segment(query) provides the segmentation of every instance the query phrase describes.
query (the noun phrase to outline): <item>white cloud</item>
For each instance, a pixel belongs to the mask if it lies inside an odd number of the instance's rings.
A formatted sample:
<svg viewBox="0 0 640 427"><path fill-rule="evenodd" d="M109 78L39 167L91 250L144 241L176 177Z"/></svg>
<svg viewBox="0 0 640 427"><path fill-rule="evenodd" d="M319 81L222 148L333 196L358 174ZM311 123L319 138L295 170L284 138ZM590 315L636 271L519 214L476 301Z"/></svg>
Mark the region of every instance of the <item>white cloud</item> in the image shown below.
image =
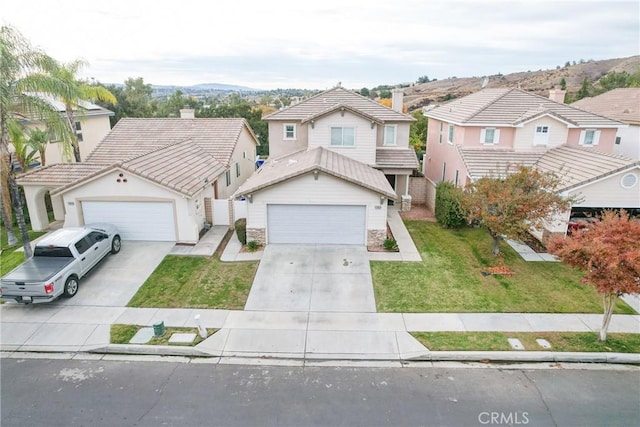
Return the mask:
<svg viewBox="0 0 640 427"><path fill-rule="evenodd" d="M518 71L511 66L525 66L529 69L547 68L575 59L600 59L638 54L640 7L637 1L513 1L325 0L315 3L300 1L199 1L161 2L145 0L112 0L108 2L61 0L8 1L2 8L2 21L16 27L37 46L63 62L83 57L92 64L85 74L107 82L120 82L128 77L143 76L147 82L188 84L209 81L257 85L267 87L300 85L306 87L326 83L335 84L335 78L358 85L369 85L410 80L422 74L440 78L452 75L479 75L498 72Z"/></svg>

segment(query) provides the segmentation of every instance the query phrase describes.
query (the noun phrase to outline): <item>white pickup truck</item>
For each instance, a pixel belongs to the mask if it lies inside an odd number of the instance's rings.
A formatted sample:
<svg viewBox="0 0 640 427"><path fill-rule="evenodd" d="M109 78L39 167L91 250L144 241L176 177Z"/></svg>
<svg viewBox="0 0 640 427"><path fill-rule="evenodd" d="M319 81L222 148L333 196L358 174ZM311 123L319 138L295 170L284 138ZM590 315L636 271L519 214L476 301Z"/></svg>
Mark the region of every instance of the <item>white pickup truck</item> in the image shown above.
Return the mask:
<svg viewBox="0 0 640 427"><path fill-rule="evenodd" d="M46 236L37 243L34 249L34 256L16 268L0 279L1 296L3 300L12 300L23 304L51 302L62 295L72 297L77 293L79 280L83 277L107 255L119 253L121 246L121 239L115 226L108 224L93 224L82 227L65 228L57 230Z"/></svg>

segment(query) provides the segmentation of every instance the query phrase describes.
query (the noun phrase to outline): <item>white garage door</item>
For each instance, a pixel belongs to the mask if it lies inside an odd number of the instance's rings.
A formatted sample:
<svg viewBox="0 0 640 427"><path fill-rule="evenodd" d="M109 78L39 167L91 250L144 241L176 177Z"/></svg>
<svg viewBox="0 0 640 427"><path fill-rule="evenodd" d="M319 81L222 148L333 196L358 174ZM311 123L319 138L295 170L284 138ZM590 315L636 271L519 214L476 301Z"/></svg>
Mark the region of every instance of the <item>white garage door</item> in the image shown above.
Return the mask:
<svg viewBox="0 0 640 427"><path fill-rule="evenodd" d="M365 206L329 205L268 205L267 212L267 223L268 243L313 244L346 244L365 245L366 219Z"/></svg>
<svg viewBox="0 0 640 427"><path fill-rule="evenodd" d="M171 203L151 202L112 202L84 201L82 205L84 220L85 224L97 222L105 222L114 224L118 228L122 238L126 240L171 241L176 241L173 208Z"/></svg>

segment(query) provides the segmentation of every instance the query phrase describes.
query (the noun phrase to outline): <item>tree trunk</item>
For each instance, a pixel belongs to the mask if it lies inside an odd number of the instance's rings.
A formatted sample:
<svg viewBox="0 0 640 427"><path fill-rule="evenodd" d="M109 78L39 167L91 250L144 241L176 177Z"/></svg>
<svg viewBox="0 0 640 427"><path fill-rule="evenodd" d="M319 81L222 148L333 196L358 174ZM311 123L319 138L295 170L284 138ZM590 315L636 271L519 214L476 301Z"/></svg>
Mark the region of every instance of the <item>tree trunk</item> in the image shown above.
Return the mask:
<svg viewBox="0 0 640 427"><path fill-rule="evenodd" d="M41 167L44 167L46 164L46 146L45 144L44 148L39 150L40 159Z"/></svg>
<svg viewBox="0 0 640 427"><path fill-rule="evenodd" d="M12 196L13 196L13 207L23 244L25 259L31 258L33 254L30 242L26 223L23 210L22 198L21 198L18 186L12 173L9 174L9 184Z"/></svg>
<svg viewBox="0 0 640 427"><path fill-rule="evenodd" d="M5 121L0 118L3 121L0 124L1 129L0 132L2 133L0 147L0 188L2 192L1 196L6 215L8 222L4 223L11 225L13 219L11 210L12 206L9 185L9 175L11 171L11 163L8 148L8 133ZM9 225L8 228L12 228Z"/></svg>
<svg viewBox="0 0 640 427"><path fill-rule="evenodd" d="M489 231L489 232L492 238L492 254L497 257L500 253L500 249L499 242L500 239L498 234L494 233L490 230Z"/></svg>
<svg viewBox="0 0 640 427"><path fill-rule="evenodd" d="M8 217L7 212L6 206L3 201L2 197L0 197L0 212L2 221L7 231L8 246L14 246L18 241L13 230L11 222Z"/></svg>
<svg viewBox="0 0 640 427"><path fill-rule="evenodd" d="M607 293L603 295L604 314L602 326L600 332L600 341L606 341L608 328L611 320L615 305L618 299L618 295L614 293Z"/></svg>
<svg viewBox="0 0 640 427"><path fill-rule="evenodd" d="M75 120L73 112L73 107L67 103L66 108L66 112L67 118L71 131L71 143L73 151L74 158L77 163L81 162L81 158L79 144L77 137L75 126Z"/></svg>

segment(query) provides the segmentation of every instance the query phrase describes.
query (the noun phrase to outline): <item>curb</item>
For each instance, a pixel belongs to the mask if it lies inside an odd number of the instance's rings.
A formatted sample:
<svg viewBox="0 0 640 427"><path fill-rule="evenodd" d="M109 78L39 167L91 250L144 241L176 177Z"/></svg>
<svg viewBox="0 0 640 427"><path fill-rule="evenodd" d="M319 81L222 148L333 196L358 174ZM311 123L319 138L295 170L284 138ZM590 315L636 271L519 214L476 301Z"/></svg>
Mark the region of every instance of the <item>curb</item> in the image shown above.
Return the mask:
<svg viewBox="0 0 640 427"><path fill-rule="evenodd" d="M640 353L620 353L588 352L551 352L517 351L433 351L426 354L404 360L415 361L450 361L483 362L487 361L494 362L556 362L589 363L628 364L640 365Z"/></svg>
<svg viewBox="0 0 640 427"><path fill-rule="evenodd" d="M362 358L347 358L343 357L335 358L327 357L317 358L297 357L289 355L285 357L270 356L262 358L257 357L266 360L272 359L283 360L298 360L314 362L323 361L372 361L379 362L383 361L394 362L438 361L479 362L507 362L522 363L526 362L589 363L624 364L640 365L640 353L617 353L565 352L506 351L432 351L421 355L408 357L376 359ZM204 352L192 347L113 344L108 346L92 349L88 353L108 354L179 356L205 358L221 357L221 355ZM233 358L240 360L246 358L234 353ZM252 355L246 359L255 359L257 355Z"/></svg>
<svg viewBox="0 0 640 427"><path fill-rule="evenodd" d="M209 353L203 352L192 347L169 346L157 345L142 345L120 344L111 344L104 347L96 348L87 351L88 353L105 354L117 354L140 355L178 356L195 357L217 357Z"/></svg>

